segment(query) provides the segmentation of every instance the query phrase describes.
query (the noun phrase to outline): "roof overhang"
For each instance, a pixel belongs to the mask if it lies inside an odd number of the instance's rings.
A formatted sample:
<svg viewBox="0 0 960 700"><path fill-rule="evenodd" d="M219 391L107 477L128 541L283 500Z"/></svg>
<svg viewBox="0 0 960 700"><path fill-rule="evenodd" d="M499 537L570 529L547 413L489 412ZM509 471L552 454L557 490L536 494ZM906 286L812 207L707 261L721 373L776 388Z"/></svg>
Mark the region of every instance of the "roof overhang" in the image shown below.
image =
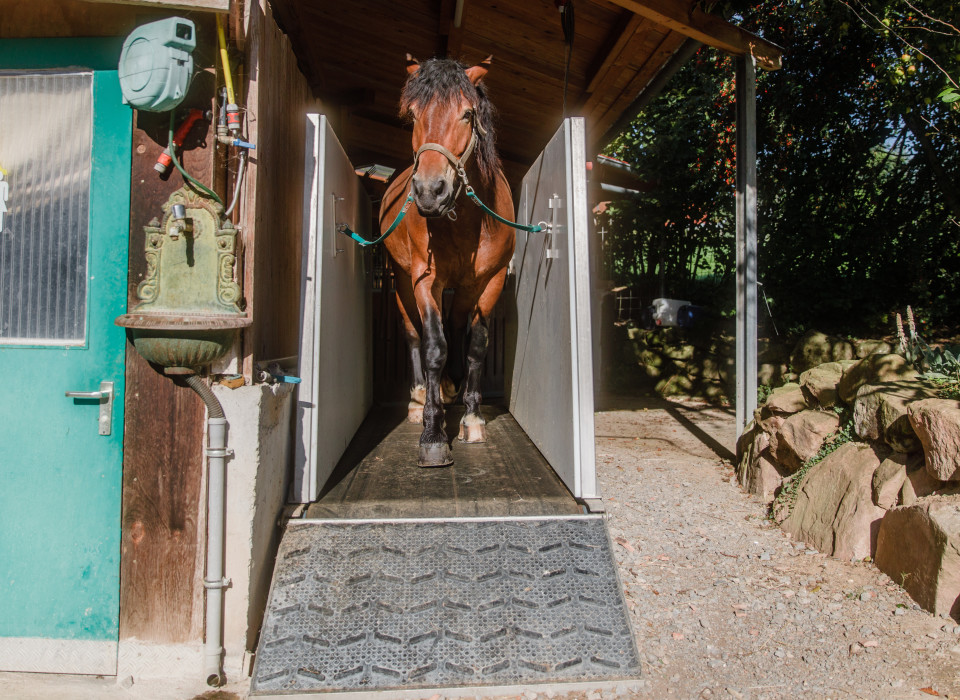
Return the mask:
<svg viewBox="0 0 960 700"><path fill-rule="evenodd" d="M780 48L714 15L702 12L695 0L575 0L574 5L574 36L567 69L567 46L555 0L527 0L513 4L494 0L408 0L404 3L318 2L310 0L270 0L276 18L291 40L301 70L332 119L353 163L379 163L401 170L413 160L409 132L397 114L398 99L405 76L405 53L423 59L441 54L471 63L493 54L493 65L484 82L499 113L498 144L508 176L515 184L558 127L564 116L584 116L592 149L602 147L612 132L661 90L669 78L703 43L737 55L753 55L761 68L774 69L780 66Z"/></svg>

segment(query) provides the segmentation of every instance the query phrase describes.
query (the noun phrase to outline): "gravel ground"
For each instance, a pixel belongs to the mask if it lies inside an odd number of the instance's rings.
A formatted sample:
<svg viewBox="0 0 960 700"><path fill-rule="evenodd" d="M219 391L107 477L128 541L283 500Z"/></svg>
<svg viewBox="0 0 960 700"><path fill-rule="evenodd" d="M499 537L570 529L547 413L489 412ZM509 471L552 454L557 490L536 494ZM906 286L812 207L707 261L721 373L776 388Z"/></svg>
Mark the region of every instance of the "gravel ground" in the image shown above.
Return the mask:
<svg viewBox="0 0 960 700"><path fill-rule="evenodd" d="M598 471L622 582L643 663L642 677L609 687L564 694L560 685L547 692L529 690L519 697L526 700L548 697L572 700L601 700L618 697L659 698L748 698L752 700L788 698L960 698L960 623L921 611L898 585L868 563L831 559L791 539L765 518L765 505L741 492L733 474L734 412L691 402L615 398L605 401L596 418ZM134 688L125 691L106 680L96 689L86 681L61 677L42 690L19 674L0 674L0 697L195 697L189 690ZM242 681L225 693L206 693L206 698L243 698L247 687ZM433 699L459 697L454 691Z"/></svg>
<svg viewBox="0 0 960 700"><path fill-rule="evenodd" d="M733 474L734 412L696 403L658 400L610 399L596 417L598 471L622 581L643 663L643 678L616 688L568 697L733 698L899 698L960 697L960 624L948 618L938 618L918 608L896 583L868 563L835 560L794 541L765 517L765 505L741 491Z"/></svg>

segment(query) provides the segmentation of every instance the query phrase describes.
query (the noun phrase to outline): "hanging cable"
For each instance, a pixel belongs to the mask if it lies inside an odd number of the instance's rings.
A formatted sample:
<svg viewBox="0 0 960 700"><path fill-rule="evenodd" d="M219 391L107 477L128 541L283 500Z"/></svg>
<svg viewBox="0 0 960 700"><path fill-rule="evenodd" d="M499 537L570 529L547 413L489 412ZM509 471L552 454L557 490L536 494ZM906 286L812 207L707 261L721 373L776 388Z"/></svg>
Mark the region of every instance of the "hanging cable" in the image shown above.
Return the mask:
<svg viewBox="0 0 960 700"><path fill-rule="evenodd" d="M232 213L237 203L242 182L248 151L242 148L239 157L239 161L235 177L235 183L231 201L224 213L224 217L229 217Z"/></svg>

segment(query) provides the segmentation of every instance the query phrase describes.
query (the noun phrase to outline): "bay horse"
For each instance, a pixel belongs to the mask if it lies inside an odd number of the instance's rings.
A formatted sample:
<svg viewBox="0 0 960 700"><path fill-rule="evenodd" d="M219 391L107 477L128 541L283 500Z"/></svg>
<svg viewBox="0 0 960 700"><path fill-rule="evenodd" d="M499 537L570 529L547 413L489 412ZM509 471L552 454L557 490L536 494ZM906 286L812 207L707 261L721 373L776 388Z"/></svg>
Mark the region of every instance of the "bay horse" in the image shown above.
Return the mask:
<svg viewBox="0 0 960 700"><path fill-rule="evenodd" d="M494 111L482 82L493 57L469 68L456 60L433 58L421 64L407 54L407 78L401 94L400 116L412 123L413 164L392 182L381 200L380 228L383 233L411 203L416 204L384 242L396 279L396 295L413 369L407 420L424 425L419 442L418 466L439 467L454 463L444 424L444 403L451 403L461 391L465 409L458 439L469 444L486 441L485 422L480 413L480 375L488 344L488 321L503 288L515 241L515 230L488 215L460 194L473 191L497 215L512 220L514 203L495 148ZM443 290L455 289L446 330L442 313Z"/></svg>

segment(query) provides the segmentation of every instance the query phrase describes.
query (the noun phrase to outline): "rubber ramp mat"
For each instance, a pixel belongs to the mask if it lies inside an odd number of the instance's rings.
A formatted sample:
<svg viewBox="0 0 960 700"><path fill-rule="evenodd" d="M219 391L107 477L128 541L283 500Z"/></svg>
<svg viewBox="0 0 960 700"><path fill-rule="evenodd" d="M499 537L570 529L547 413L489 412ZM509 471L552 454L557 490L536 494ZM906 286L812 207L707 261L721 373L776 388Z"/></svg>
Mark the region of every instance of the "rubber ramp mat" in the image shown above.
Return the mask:
<svg viewBox="0 0 960 700"><path fill-rule="evenodd" d="M251 684L252 695L320 691L526 684L561 681L613 680L639 676L640 665L604 523L597 515L499 520L309 521L290 523L281 544Z"/></svg>

